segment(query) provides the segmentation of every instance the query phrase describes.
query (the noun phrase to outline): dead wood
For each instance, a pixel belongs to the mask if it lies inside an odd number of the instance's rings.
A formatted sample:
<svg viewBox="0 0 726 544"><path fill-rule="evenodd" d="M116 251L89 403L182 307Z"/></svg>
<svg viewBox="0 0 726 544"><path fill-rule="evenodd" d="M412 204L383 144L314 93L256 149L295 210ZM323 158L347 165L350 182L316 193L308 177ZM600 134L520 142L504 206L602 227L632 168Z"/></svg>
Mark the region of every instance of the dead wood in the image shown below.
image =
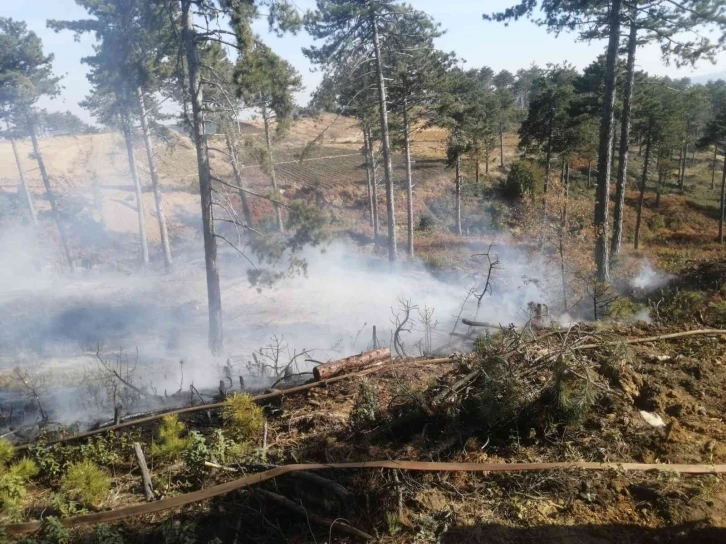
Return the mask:
<svg viewBox="0 0 726 544"><path fill-rule="evenodd" d="M330 530L334 530L354 536L369 541L376 540L373 536L337 519L333 520L324 517L309 511L303 506L281 495L263 489L259 489L254 492L266 498L293 512L306 518L311 522L327 528Z"/></svg>
<svg viewBox="0 0 726 544"><path fill-rule="evenodd" d="M477 380L482 373L482 369L476 369L471 372L460 379L449 387L447 387L433 399L432 404L435 405L442 402L450 395L457 393L476 380Z"/></svg>
<svg viewBox="0 0 726 544"><path fill-rule="evenodd" d="M421 365L455 363L454 359L448 357L442 358L404 361L369 368L355 373L347 374L320 381L316 381L283 390L258 395L252 398L257 402L261 402L284 396L300 393L314 388L323 387L342 381L404 366L407 367ZM190 413L219 409L223 407L223 403L216 403L196 406L163 411L137 419L133 419L120 424L95 429L82 433L45 442L45 447L60 443L87 438L104 432L113 431L144 424L159 420L167 415L175 414L180 415ZM16 451L21 451L30 447L30 443L16 445Z"/></svg>
<svg viewBox="0 0 726 544"><path fill-rule="evenodd" d="M368 365L377 362L382 362L387 359L391 359L391 353L389 348L381 348L366 352L343 359L322 364L315 367L313 371L315 381L319 381L328 379L342 373L355 372L362 369Z"/></svg>
<svg viewBox="0 0 726 544"><path fill-rule="evenodd" d="M461 320L463 324L472 327L479 327L499 329L503 327L499 324L493 324L493 323L474 321L465 318Z"/></svg>
<svg viewBox="0 0 726 544"><path fill-rule="evenodd" d="M137 442L134 443L134 448L137 460L142 476L142 481L146 500L150 502L154 500L154 493L151 478L145 458L141 445Z"/></svg>
<svg viewBox="0 0 726 544"><path fill-rule="evenodd" d="M341 469L388 469L431 472L475 472L480 473L538 471L572 469L595 471L623 470L628 471L650 471L686 474L726 474L726 465L703 464L699 465L675 464L611 463L582 462L530 463L459 463L383 460L377 461L323 464L292 464L245 476L239 479L182 495L166 498L155 502L134 505L114 510L83 515L60 520L64 525L70 527L89 524L107 523L142 515L147 515L203 501L296 472ZM40 520L4 526L5 533L13 536L35 533L41 526Z"/></svg>

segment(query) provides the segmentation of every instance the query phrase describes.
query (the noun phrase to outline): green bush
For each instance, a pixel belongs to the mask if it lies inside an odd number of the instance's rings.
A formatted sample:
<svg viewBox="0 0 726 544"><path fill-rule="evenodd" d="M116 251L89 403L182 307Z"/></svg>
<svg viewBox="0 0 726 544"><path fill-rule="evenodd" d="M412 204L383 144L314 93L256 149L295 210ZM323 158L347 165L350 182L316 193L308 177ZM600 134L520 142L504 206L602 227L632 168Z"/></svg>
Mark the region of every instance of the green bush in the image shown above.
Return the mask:
<svg viewBox="0 0 726 544"><path fill-rule="evenodd" d="M531 192L534 187L534 174L527 164L521 161L517 161L512 164L508 176L504 179L500 181L500 190L503 197L509 200L517 200L522 198L527 192Z"/></svg>
<svg viewBox="0 0 726 544"><path fill-rule="evenodd" d="M420 215L416 230L422 232L427 232L433 230L435 226L436 221L432 215L425 214Z"/></svg>
<svg viewBox="0 0 726 544"><path fill-rule="evenodd" d="M188 439L180 437L185 429L184 423L180 422L176 414L171 414L163 417L159 428L157 432L157 439L152 446L152 455L159 457L165 460L172 460L178 457L185 449L188 445Z"/></svg>
<svg viewBox="0 0 726 544"><path fill-rule="evenodd" d="M664 297L657 306L657 314L660 321L666 323L681 324L698 318L703 310L707 295L701 291L677 291L673 292L666 292Z"/></svg>
<svg viewBox="0 0 726 544"><path fill-rule="evenodd" d="M261 407L257 405L250 395L246 394L234 394L226 398L222 410L222 418L225 426L230 436L235 440L244 442L255 438L262 430L264 423L264 413Z"/></svg>
<svg viewBox="0 0 726 544"><path fill-rule="evenodd" d="M609 304L607 308L607 315L610 319L617 320L627 320L634 317L638 312L644 309L644 305L637 303L626 297L621 297Z"/></svg>
<svg viewBox="0 0 726 544"><path fill-rule="evenodd" d="M88 506L97 506L106 498L111 486L111 479L106 471L89 461L83 461L71 464L61 481L61 489L66 496Z"/></svg>
<svg viewBox="0 0 726 544"><path fill-rule="evenodd" d="M0 438L0 507L2 515L11 520L15 520L19 518L22 511L23 500L26 495L26 483L38 474L39 470L37 465L31 459L25 458L11 464L15 451L12 445L6 440Z"/></svg>
<svg viewBox="0 0 726 544"><path fill-rule="evenodd" d="M666 221L663 215L659 214L654 214L648 221L648 228L652 231L657 231L666 227Z"/></svg>
<svg viewBox="0 0 726 544"><path fill-rule="evenodd" d="M350 424L355 429L364 429L374 424L376 421L380 412L380 400L374 388L366 379L360 382L359 393L352 410L350 414Z"/></svg>
<svg viewBox="0 0 726 544"><path fill-rule="evenodd" d="M683 217L680 213L671 213L666 217L665 222L667 228L673 231L677 231L682 229L685 225L685 221Z"/></svg>

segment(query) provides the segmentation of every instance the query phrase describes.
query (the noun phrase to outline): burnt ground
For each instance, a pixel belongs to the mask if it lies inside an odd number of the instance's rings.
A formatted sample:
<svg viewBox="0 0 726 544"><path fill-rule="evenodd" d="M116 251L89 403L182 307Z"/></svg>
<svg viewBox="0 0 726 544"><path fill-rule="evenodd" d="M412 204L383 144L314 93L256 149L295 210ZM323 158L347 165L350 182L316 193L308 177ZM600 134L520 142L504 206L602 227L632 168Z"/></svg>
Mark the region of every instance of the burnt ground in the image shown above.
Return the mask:
<svg viewBox="0 0 726 544"><path fill-rule="evenodd" d="M525 417L496 428L480 417L471 402L494 375L490 361L499 345L478 346L478 354L456 357L450 364L404 366L283 398L265 407L269 424L266 455L236 466L249 473L274 464L321 462L325 463L389 459L496 463L572 461L714 464L726 463L726 336L697 336L628 346L603 346L587 351L572 368L590 369L598 391L587 414L575 423L562 424L553 418ZM554 542L591 544L609 542L726 542L726 487L722 477L620 471L588 472L568 469L522 473L471 474L411 473L389 470L327 471L320 473L354 493L349 501L341 501L325 489L286 477L264 484L264 489L285 495L309 510L333 519L340 517L387 543L420 542L469 543ZM243 491L177 511L127 520L116 526L123 537L138 542L268 542L347 542L355 539L314 525L252 492ZM618 337L636 338L676 332L675 328L633 325L563 332L519 342L509 364L539 369L520 381L533 391L552 382L558 367L536 361L568 342L609 342ZM158 491L166 497L233 479L236 475L214 470L190 471L177 465L157 468L151 463ZM110 462L115 475L113 496L102 508L116 508L141 501L137 471L131 458L122 456ZM133 441L152 442L152 426L56 450L54 455L72 457L84 446L89 453L104 448L125 451ZM480 365L486 375L438 404L433 399ZM184 419L189 427L210 436L220 423L217 415L195 414ZM31 493L34 504L42 505L54 483L46 479ZM641 416L641 410L661 416L665 426L653 427ZM361 407L370 407L374 415L361 422ZM90 537L91 528L79 531L77 541Z"/></svg>

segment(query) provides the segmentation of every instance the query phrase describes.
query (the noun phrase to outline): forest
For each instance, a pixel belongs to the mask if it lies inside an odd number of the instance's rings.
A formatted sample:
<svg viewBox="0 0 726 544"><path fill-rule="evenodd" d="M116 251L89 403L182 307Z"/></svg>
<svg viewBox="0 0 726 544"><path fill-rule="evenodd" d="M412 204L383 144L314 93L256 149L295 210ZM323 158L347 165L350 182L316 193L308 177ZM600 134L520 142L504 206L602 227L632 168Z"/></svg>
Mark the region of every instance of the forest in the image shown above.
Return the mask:
<svg viewBox="0 0 726 544"><path fill-rule="evenodd" d="M0 15L0 316L0 542L48 543L437 542L723 542L726 538L726 232L726 80L653 75L642 68L643 52L655 46L664 65L677 69L717 62L726 49L726 0L520 0L497 12L480 1L481 31L526 20L561 39L595 44L600 53L582 68L564 61L492 70L485 55L467 60L438 46L448 30L426 11L398 0L314 0L305 11L291 0L74 0L84 18L43 20L58 39L92 42L92 54L81 59L90 88L77 114L55 105L67 77L54 68L55 55L26 21ZM317 88L305 89L306 76L266 40L309 36L302 53L320 78Z"/></svg>

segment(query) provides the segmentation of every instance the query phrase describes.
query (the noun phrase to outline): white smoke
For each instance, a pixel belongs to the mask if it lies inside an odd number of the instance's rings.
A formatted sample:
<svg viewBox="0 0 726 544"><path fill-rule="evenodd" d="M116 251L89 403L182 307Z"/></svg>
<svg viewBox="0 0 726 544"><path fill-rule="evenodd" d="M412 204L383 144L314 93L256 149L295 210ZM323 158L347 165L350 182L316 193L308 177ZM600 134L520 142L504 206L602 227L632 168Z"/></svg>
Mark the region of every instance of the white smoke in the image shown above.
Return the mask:
<svg viewBox="0 0 726 544"><path fill-rule="evenodd" d="M664 286L670 280L670 276L662 272L655 269L652 265L649 260L645 259L638 275L633 278L630 283L633 288L649 291Z"/></svg>
<svg viewBox="0 0 726 544"><path fill-rule="evenodd" d="M99 372L97 349L106 363L128 360L124 368L136 385L152 387L160 396L194 384L199 389L216 387L228 365L249 384L252 353L271 345L283 348L279 356L283 364L299 353L297 369L304 372L313 365L305 359L321 361L343 357L372 347L372 327L376 325L378 344L390 345L397 315L402 316L399 300L407 300L419 309L411 312L410 330L401 336L407 355L420 356L426 331L419 311L434 310L430 332L433 348L458 346L449 334L460 317L501 324L522 323L529 319L528 302L546 302L547 280L538 272L548 268L510 246L494 246L501 264L491 273L491 289L479 301L489 269L486 259L478 258L478 274L434 276L420 263L390 262L360 253L355 247L337 243L323 251L309 249L304 255L308 263L308 277L287 278L260 292L248 282L244 263L233 251L219 253L223 295L225 350L222 356L212 357L207 346L206 276L200 248L194 255L177 257L174 273L167 275L158 272L80 271L73 277L59 275L57 269L39 264L49 251L27 237L27 231L19 230L0 237L0 253L17 255L12 265L2 269L0 311L6 318L0 333L0 372L8 374L18 365L36 376L57 420L94 419L87 398L79 399L78 386ZM462 253L461 259L471 259L471 253ZM457 332L467 332L459 322Z"/></svg>

